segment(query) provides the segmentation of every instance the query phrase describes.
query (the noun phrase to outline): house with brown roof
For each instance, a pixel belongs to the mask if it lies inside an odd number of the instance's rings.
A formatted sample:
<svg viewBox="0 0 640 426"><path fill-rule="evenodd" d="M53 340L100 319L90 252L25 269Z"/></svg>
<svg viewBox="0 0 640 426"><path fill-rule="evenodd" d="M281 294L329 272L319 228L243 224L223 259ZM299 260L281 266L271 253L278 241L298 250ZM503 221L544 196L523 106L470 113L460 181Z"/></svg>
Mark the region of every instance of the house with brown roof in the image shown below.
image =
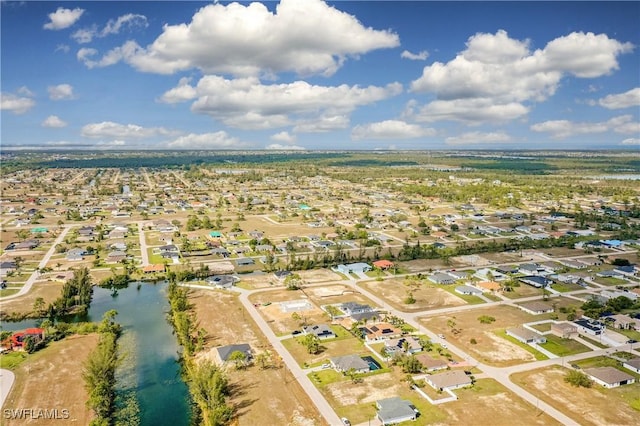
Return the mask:
<svg viewBox="0 0 640 426"><path fill-rule="evenodd" d="M382 260L377 260L372 263L374 267L382 270L386 270L394 267L394 263L390 261L385 259L380 259Z"/></svg>
<svg viewBox="0 0 640 426"><path fill-rule="evenodd" d="M558 322L556 323L552 323L551 328L551 333L555 335L565 339L572 338L578 336L578 327L574 324L567 322Z"/></svg>
<svg viewBox="0 0 640 426"><path fill-rule="evenodd" d="M613 367L597 367L595 368L584 369L584 373L592 379L592 380L608 389L618 387L627 384L631 384L635 382L635 378L631 375Z"/></svg>
<svg viewBox="0 0 640 426"><path fill-rule="evenodd" d="M436 359L432 357L427 354L419 354L414 357L423 365L423 370L428 371L432 371L446 369L448 365L447 361L442 359Z"/></svg>
<svg viewBox="0 0 640 426"><path fill-rule="evenodd" d="M377 324L360 327L364 335L365 341L369 342L376 341L380 341L388 339L393 339L402 336L402 331L401 329L390 324L382 322Z"/></svg>
<svg viewBox="0 0 640 426"><path fill-rule="evenodd" d="M619 329L632 330L637 329L637 320L633 319L629 315L619 314L615 314L606 318L613 321L614 328Z"/></svg>
<svg viewBox="0 0 640 426"><path fill-rule="evenodd" d="M163 264L151 264L146 266L142 269L143 273L147 274L156 273L161 273L165 272L165 265Z"/></svg>
<svg viewBox="0 0 640 426"><path fill-rule="evenodd" d="M553 312L553 307L549 304L543 302L537 301L532 301L518 305L517 305L520 309L530 314L534 315L538 315L546 313L550 313Z"/></svg>

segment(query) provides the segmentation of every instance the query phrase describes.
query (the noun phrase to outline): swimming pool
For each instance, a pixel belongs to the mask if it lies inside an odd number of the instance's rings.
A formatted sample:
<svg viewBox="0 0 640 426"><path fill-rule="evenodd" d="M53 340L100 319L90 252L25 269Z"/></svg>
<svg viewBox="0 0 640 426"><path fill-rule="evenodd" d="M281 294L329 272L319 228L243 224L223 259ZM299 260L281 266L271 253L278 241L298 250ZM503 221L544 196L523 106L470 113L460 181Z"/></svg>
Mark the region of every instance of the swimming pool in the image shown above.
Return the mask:
<svg viewBox="0 0 640 426"><path fill-rule="evenodd" d="M366 356L361 358L368 363L370 367L370 370L373 371L380 369L381 369L381 367L379 363L371 356Z"/></svg>

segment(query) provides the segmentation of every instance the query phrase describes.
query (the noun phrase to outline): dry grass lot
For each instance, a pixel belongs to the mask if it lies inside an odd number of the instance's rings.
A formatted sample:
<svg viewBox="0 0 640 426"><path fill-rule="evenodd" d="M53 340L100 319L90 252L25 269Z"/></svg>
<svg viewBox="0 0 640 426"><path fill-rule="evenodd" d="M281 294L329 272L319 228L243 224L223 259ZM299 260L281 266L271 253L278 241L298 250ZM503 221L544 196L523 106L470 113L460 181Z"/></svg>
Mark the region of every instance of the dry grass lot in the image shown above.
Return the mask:
<svg viewBox="0 0 640 426"><path fill-rule="evenodd" d="M521 425L556 425L560 424L549 416L538 411L531 405L492 379L479 379L472 388L459 389L454 391L459 397L457 402L443 404L438 407L448 414L446 424L472 425L512 426L516 424Z"/></svg>
<svg viewBox="0 0 640 426"><path fill-rule="evenodd" d="M291 373L283 368L261 370L255 365L244 371L229 371L230 381L237 389L229 402L236 407L238 415L238 425L320 425L324 424L314 405L296 381L291 379ZM207 343L207 348L236 343L249 343L256 352L267 350L275 353L242 306L237 295L222 291L192 290L189 299L194 306L200 326L205 328L212 337Z"/></svg>
<svg viewBox="0 0 640 426"><path fill-rule="evenodd" d="M88 398L81 375L82 366L89 353L96 346L98 339L98 334L72 336L60 341L50 343L48 347L32 355L14 370L16 380L3 409L33 408L56 409L60 412L66 408L69 412L70 418L66 420L47 420L43 419L25 420L12 420L3 418L3 425L49 425L53 423L87 425L93 416L91 411L85 405Z"/></svg>
<svg viewBox="0 0 640 426"><path fill-rule="evenodd" d="M448 267L439 259L418 259L414 260L402 262L398 262L398 266L403 269L407 270L407 273L412 273L423 272L431 270L444 269Z"/></svg>
<svg viewBox="0 0 640 426"><path fill-rule="evenodd" d="M53 303L60 295L61 289L63 285L61 282L51 281L37 281L28 293L20 297L0 302L2 311L6 313L28 313L32 311L35 300L41 296L44 300L47 307L49 303Z"/></svg>
<svg viewBox="0 0 640 426"><path fill-rule="evenodd" d="M283 312L278 302L294 300L308 299L315 308L297 313L304 317L309 324L320 323L325 323L329 321L328 315L320 309L320 305L340 303L351 301L368 304L375 306L372 302L360 294L352 293L349 287L342 285L330 285L332 286L314 287L297 291L290 291L286 289L253 293L250 297L252 303L259 305L258 309L273 330L277 334L287 333L300 327L300 322L293 319L291 312ZM261 306L268 302L272 303L267 306Z"/></svg>
<svg viewBox="0 0 640 426"><path fill-rule="evenodd" d="M404 300L407 296L408 287L403 284L403 279L392 279L383 281L371 281L360 283L359 285L388 301L396 309L406 312L414 312L437 308L465 305L465 301L442 289L429 286L426 282L423 282L417 290L413 291L413 296L417 301L413 304L405 304Z"/></svg>
<svg viewBox="0 0 640 426"><path fill-rule="evenodd" d="M534 370L524 373L518 373L513 376L514 382L518 384L552 406L562 411L581 425L637 425L640 418L640 412L630 407L629 402L635 400L637 405L640 405L640 384L625 385L614 389L608 389L595 385L591 388L577 388L565 382L564 378L568 370L560 367L556 366L550 368Z"/></svg>
<svg viewBox="0 0 640 426"><path fill-rule="evenodd" d="M455 313L456 314L441 315L431 318L421 318L420 321L427 327L432 330L445 335L447 339L463 348L481 361L491 365L500 366L507 366L535 360L533 355L514 344L496 335L493 330L503 329L537 320L548 319L550 314L536 315L531 315L517 308L503 305L495 307ZM496 321L490 324L481 324L477 318L484 315L495 317ZM456 335L452 334L451 327L447 324L450 319L455 322L454 328L461 331ZM470 344L472 337L476 340L477 344Z"/></svg>

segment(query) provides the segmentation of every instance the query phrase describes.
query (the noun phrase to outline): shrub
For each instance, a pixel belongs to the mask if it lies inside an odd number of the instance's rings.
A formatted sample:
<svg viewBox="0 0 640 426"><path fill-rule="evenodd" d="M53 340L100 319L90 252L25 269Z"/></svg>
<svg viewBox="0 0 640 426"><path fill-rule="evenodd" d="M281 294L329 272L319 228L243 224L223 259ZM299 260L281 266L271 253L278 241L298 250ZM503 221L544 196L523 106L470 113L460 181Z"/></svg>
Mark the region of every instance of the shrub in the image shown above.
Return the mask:
<svg viewBox="0 0 640 426"><path fill-rule="evenodd" d="M564 381L571 384L572 386L589 388L592 386L593 382L587 375L579 371L572 370L565 376Z"/></svg>

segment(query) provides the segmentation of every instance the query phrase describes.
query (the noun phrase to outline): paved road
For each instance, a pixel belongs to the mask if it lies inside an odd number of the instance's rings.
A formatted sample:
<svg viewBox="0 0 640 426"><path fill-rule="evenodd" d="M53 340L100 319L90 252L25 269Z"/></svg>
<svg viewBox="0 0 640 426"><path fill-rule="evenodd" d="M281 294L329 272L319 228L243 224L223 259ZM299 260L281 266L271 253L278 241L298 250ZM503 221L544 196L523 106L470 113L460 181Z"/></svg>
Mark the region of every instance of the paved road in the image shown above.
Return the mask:
<svg viewBox="0 0 640 426"><path fill-rule="evenodd" d="M141 259L142 261L141 266L143 267L149 265L149 258L144 230L144 222L140 221L138 223L139 241L141 253Z"/></svg>
<svg viewBox="0 0 640 426"><path fill-rule="evenodd" d="M8 370L4 369L0 369L0 408L3 406L6 399L7 398L12 387L15 379L14 373Z"/></svg>
<svg viewBox="0 0 640 426"><path fill-rule="evenodd" d="M63 229L43 258L38 265L38 268L44 268L47 264L52 255L55 253L56 246L61 243L64 238L69 231L73 226L67 224ZM32 286L40 275L39 270L35 270L27 280L23 286L17 293L7 296L0 298L1 301L12 299L19 297L29 292Z"/></svg>
<svg viewBox="0 0 640 426"><path fill-rule="evenodd" d="M578 423L563 413L551 406L541 401L537 397L514 384L509 377L511 373L508 369L493 367L481 363L461 349L447 341L447 346L448 350L465 360L471 365L475 365L489 377L494 379L529 403L538 407L543 411L560 422L565 425L578 426ZM437 335L424 327L420 323L416 321L416 314L408 314L394 309L381 299L361 287L357 286L354 282L350 281L348 284L373 301L379 306L384 308L391 314L403 319L409 324L416 328L422 333L428 335L434 342L441 342ZM503 302L495 302L495 304L503 304Z"/></svg>

